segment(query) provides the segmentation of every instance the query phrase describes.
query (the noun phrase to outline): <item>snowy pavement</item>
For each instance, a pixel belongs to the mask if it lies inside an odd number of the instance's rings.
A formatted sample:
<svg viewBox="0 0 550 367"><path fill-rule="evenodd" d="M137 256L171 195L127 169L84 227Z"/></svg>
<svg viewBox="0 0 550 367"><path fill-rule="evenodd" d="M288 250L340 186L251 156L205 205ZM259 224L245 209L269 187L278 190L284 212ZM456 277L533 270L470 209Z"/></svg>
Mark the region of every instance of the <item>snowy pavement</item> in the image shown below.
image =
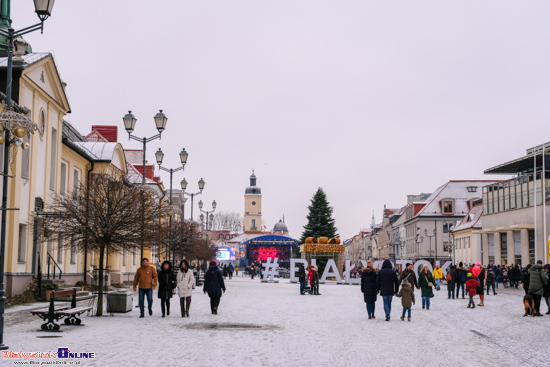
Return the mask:
<svg viewBox="0 0 550 367"><path fill-rule="evenodd" d="M244 277L226 281L227 291L222 297L218 315L210 315L209 298L198 289L194 291L189 318L180 318L179 299L175 296L170 316L161 319L160 302L154 293L153 315L140 319L138 309L111 317L83 317L84 327L61 326L63 333L37 332L42 321L29 315L28 310L37 306L14 307L7 310L4 341L12 351L55 351L62 346L73 352L95 352L96 360L82 360L80 365L123 366L155 366L164 365L200 367L217 365L230 366L348 366L353 365L398 366L403 364L437 366L548 366L550 359L547 333L550 328L550 317L523 317L523 291L519 289L498 290L498 295L485 296L486 306L467 309L467 299L448 300L445 286L433 297L430 311L422 310L419 290L415 290L416 302L412 309L412 322L401 321L401 300L393 297L391 322L385 322L381 297L376 304L376 320L369 320L359 286L329 284L320 286L320 296L299 296L299 286L285 279L276 284L267 284ZM541 312L548 312L543 299ZM62 336L58 338L43 338L48 335ZM3 359L1 365L11 365ZM137 292L133 300L137 305Z"/></svg>

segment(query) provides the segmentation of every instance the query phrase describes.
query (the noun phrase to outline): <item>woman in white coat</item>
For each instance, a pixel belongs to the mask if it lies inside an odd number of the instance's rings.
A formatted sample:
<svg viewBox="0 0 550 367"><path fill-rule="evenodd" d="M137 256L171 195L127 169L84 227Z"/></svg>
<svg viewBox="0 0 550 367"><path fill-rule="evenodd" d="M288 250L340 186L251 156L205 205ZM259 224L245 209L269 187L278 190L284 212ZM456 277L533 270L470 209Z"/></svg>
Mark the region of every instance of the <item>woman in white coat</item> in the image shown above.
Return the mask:
<svg viewBox="0 0 550 367"><path fill-rule="evenodd" d="M180 270L177 276L177 292L180 299L180 304L182 317L189 317L189 311L191 300L194 279L192 271L189 271L189 263L185 260L180 261Z"/></svg>

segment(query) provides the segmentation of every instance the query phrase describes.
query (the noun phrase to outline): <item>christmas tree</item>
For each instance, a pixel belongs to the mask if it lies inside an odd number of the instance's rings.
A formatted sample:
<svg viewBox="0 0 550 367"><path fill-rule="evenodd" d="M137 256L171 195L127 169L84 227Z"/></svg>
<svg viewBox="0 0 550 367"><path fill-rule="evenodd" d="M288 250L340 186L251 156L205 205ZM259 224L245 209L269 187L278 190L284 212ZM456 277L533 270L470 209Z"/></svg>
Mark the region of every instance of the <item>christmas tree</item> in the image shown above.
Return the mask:
<svg viewBox="0 0 550 367"><path fill-rule="evenodd" d="M307 217L308 222L304 227L304 231L300 239L301 243L304 243L306 238L311 237L324 237L333 238L338 237L337 230L334 219L332 218L333 210L328 201L325 193L322 188L319 188L313 197L311 203L308 207L309 213Z"/></svg>

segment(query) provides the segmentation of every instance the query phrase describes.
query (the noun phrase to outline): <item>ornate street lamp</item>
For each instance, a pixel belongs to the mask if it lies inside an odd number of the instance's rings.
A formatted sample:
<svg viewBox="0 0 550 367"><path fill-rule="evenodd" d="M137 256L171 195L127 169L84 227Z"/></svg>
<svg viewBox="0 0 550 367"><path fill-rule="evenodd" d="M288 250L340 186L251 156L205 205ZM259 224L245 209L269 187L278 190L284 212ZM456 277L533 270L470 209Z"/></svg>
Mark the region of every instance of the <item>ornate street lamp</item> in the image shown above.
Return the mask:
<svg viewBox="0 0 550 367"><path fill-rule="evenodd" d="M200 191L195 193L188 193L185 191L187 187L187 182L184 178L181 182L181 186L183 191L183 194L191 197L191 215L190 219L193 220L193 200L195 195L201 195L205 185L205 181L201 178L198 182L198 186ZM198 204L201 205L203 204Z"/></svg>

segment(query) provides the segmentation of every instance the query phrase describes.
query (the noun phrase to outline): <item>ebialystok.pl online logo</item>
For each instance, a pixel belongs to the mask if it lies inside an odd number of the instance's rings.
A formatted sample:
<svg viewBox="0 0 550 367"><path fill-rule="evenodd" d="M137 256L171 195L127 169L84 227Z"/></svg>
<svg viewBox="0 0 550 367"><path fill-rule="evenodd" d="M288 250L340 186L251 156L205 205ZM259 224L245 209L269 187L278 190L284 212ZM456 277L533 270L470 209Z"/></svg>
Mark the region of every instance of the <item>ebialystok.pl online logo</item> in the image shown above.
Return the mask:
<svg viewBox="0 0 550 367"><path fill-rule="evenodd" d="M58 348L57 352L50 351L46 352L25 352L1 351L1 359L21 359L24 361L12 361L16 364L55 365L64 364L72 364L70 365L80 364L80 359L95 359L95 352L72 352L67 348ZM71 361L74 359L78 361Z"/></svg>

